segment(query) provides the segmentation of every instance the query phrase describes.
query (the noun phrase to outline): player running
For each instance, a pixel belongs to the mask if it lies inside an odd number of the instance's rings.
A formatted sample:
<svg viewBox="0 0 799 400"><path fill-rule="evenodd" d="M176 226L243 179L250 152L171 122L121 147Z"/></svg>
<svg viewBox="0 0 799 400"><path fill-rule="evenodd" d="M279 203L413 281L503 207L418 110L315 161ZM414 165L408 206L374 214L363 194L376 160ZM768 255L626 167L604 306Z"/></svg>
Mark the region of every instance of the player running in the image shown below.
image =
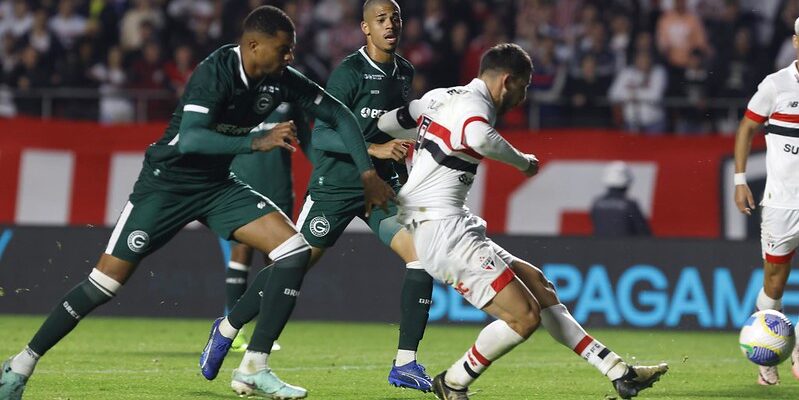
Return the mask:
<svg viewBox="0 0 799 400"><path fill-rule="evenodd" d="M481 59L479 76L466 86L432 90L408 106L390 112L379 119L378 128L399 138L416 138L416 151L408 181L397 196L401 207L397 219L410 230L421 263L434 278L453 286L468 302L498 319L482 329L472 347L449 368L433 379L433 391L440 400L468 399L468 387L495 361L528 338L541 322L556 340L570 348L610 379L616 391L625 399L633 397L659 379L669 369L665 363L655 366L629 366L616 354L586 333L560 302L552 285L538 268L513 256L485 236L485 221L469 212L464 203L481 159L489 158L514 166L530 178L538 172L538 160L531 154L523 154L508 143L493 127L497 117L524 101L532 72L532 64L527 53L515 44L500 44L488 50Z"/></svg>
<svg viewBox="0 0 799 400"><path fill-rule="evenodd" d="M388 377L389 384L425 391L431 391L431 379L422 365L416 362L416 351L425 331L432 294L433 280L424 270L415 253L410 235L396 220L396 207L392 205L387 211L375 210L369 214L363 213L362 186L358 178L358 168L352 157L348 155L347 146L325 121L317 121L312 138L314 150L314 169L309 185L308 194L298 221L301 232L311 246L311 265L315 264L329 247L333 246L348 224L356 217L363 219L383 243L391 247L406 263L406 272L402 290L400 331L397 355ZM402 28L400 7L392 0L367 0L363 6L362 30L366 36L366 45L343 60L329 78L326 90L353 111L361 126L376 168L381 177L398 190L400 183L394 162L402 162L412 141L394 139L377 129L377 118L386 111L407 104L409 91L413 76L413 67L408 61L395 54ZM256 294L247 292L228 316L225 323L237 329L254 317L257 312ZM251 371L258 366L250 361L256 356L248 350L236 371ZM224 351L211 351L207 368L219 368L225 355ZM234 376L231 386L239 393L248 394L248 389ZM207 348L217 348L212 334ZM222 344L230 339L218 337Z"/></svg>
<svg viewBox="0 0 799 400"><path fill-rule="evenodd" d="M763 286L758 295L756 302L757 310L771 309L782 311L782 298L791 267L791 260L799 243L799 158L799 108L799 61L794 61L788 66L764 78L749 103L737 130L734 153L735 159L735 201L740 212L750 216L755 207L753 195L747 184L745 173L753 136L767 121L766 134L767 151L766 156L767 176L765 190L762 201L761 241L764 270ZM778 366L759 366L758 383L762 385L775 385L779 383ZM791 354L792 372L795 378L799 379L799 342ZM793 47L799 51L799 17L795 21L795 34L792 39Z"/></svg>
<svg viewBox="0 0 799 400"><path fill-rule="evenodd" d="M291 152L285 149L275 151L236 155L231 164L231 170L238 178L258 192L269 198L282 212L290 218L294 215L293 211L294 197L291 169ZM226 296L225 312L230 311L247 288L247 281L252 262L254 249L245 244L220 238L220 245L226 257L226 274L225 278ZM293 121L297 129L297 141L304 154L310 157L311 137L310 121L299 106L282 102L256 130L268 130L282 122ZM232 351L245 351L250 339L241 330L231 346ZM273 351L281 349L276 341L272 347ZM266 265L271 264L268 255L264 254Z"/></svg>
<svg viewBox="0 0 799 400"><path fill-rule="evenodd" d="M363 180L367 207L373 204L384 205L394 192L374 171L355 117L337 100L288 65L292 61L295 42L294 25L285 13L275 7L258 7L245 18L240 45L224 45L206 58L195 70L163 137L147 149L141 173L113 231L105 252L87 278L62 298L26 347L17 355L4 362L0 371L0 399L20 399L26 384L40 358L75 327L80 320L97 307L111 300L131 275L141 260L164 245L184 226L195 219L201 221L221 237L234 239L269 254L275 265L270 269L271 279L262 288L264 299L256 329L265 340L253 340L249 347L259 350L268 350L281 331L293 308L310 254L309 246L290 221L270 200L244 184L228 171L234 155L279 148L294 149L290 142L296 138L296 127L290 122L278 124L269 131L250 132L283 102L296 103L309 113L335 126L348 144ZM307 391L283 383L266 368L243 378L257 388L285 398L302 398Z"/></svg>

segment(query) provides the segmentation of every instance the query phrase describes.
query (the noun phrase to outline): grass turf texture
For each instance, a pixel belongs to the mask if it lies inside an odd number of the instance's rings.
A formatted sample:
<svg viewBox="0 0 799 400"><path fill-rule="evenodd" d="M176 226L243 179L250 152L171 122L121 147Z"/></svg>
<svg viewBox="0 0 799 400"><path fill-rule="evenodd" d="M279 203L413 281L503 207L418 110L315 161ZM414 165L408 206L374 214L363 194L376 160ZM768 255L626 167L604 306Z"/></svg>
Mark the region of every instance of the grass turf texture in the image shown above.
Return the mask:
<svg viewBox="0 0 799 400"><path fill-rule="evenodd" d="M237 397L229 388L230 373L240 360L242 353L231 353L216 380L208 383L197 369L198 356L206 340L211 321L89 317L69 336L48 353L38 366L25 394L25 399L232 399ZM289 323L280 340L283 349L270 357L270 365L283 380L308 388L310 399L433 399L434 395L390 387L385 379L395 352L397 327L385 324L327 323L294 321ZM590 333L633 363L669 362L671 370L661 381L637 398L666 399L796 399L799 383L790 374L790 360L780 366L782 385L775 387L756 386L756 367L745 359L737 348L737 335L733 333L668 332L595 329ZM610 399L616 396L607 379L573 353L554 342L542 328L528 341L494 364L473 386L475 400L502 399ZM420 353L420 360L433 376L448 366L472 344L480 326L433 326L428 328ZM43 317L1 315L0 326L5 338L0 345L1 358L18 352L42 321Z"/></svg>

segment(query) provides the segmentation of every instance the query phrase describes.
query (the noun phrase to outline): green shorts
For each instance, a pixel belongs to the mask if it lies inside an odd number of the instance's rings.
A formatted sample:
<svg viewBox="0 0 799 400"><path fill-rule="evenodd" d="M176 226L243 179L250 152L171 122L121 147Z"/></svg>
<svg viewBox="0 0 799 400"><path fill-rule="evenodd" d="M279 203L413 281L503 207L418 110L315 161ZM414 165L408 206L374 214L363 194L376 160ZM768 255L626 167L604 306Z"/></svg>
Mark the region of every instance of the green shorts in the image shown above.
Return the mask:
<svg viewBox="0 0 799 400"><path fill-rule="evenodd" d="M204 189L164 190L165 185L151 181L158 178L139 179L115 226L105 252L123 260L136 263L165 244L186 225L196 219L211 229L222 238L230 239L234 231L250 222L279 209L267 198L236 179L215 183Z"/></svg>
<svg viewBox="0 0 799 400"><path fill-rule="evenodd" d="M365 205L363 199L352 200L314 201L309 194L305 200L297 222L297 227L311 246L321 248L332 247L352 220L357 217L363 220L385 245L390 246L391 240L402 227L396 220L397 208L395 204L390 204L388 212L384 211L380 208L373 208L369 218L364 217Z"/></svg>

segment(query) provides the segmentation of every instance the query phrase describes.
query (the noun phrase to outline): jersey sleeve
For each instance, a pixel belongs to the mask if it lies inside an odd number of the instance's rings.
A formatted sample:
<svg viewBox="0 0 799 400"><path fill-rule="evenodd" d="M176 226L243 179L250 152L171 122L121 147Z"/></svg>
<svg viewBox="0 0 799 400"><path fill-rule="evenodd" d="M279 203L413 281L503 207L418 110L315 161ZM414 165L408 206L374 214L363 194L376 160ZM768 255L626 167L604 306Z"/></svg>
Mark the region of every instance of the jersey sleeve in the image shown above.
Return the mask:
<svg viewBox="0 0 799 400"><path fill-rule="evenodd" d="M530 166L531 160L530 156L523 154L509 143L489 124L481 120L476 120L464 126L463 129L465 142L469 143L469 149L485 157L513 166L518 169L524 171Z"/></svg>
<svg viewBox="0 0 799 400"><path fill-rule="evenodd" d="M292 68L287 68L285 78L287 93L287 101L296 103L311 116L322 121L336 131L341 137L348 149L360 173L374 168L368 153L361 129L355 117L346 106L316 84Z"/></svg>
<svg viewBox="0 0 799 400"><path fill-rule="evenodd" d="M201 63L193 72L186 86L183 97L183 112L191 112L207 114L213 118L222 110L222 108L231 96L232 88L231 77L225 75L218 67L207 61Z"/></svg>
<svg viewBox="0 0 799 400"><path fill-rule="evenodd" d="M772 82L766 79L764 79L759 85L756 93L753 95L748 104L745 116L751 120L761 124L766 122L773 109L775 98L776 100L776 88Z"/></svg>

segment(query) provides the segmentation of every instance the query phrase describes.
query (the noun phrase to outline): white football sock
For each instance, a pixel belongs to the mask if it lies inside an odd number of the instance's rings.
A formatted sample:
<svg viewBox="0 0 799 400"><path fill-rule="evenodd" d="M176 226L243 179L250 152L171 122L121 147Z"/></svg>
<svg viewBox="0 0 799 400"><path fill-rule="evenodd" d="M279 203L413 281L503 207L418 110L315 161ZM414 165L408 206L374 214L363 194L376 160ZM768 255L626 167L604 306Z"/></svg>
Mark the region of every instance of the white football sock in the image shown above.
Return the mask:
<svg viewBox="0 0 799 400"><path fill-rule="evenodd" d="M263 370L268 368L267 362L269 354L267 353L251 351L247 350L245 353L243 358L238 369L242 372L248 374L252 374L258 371Z"/></svg>
<svg viewBox="0 0 799 400"><path fill-rule="evenodd" d="M218 327L220 334L225 337L229 339L235 339L239 329L234 328L229 322L226 316L221 322Z"/></svg>
<svg viewBox="0 0 799 400"><path fill-rule="evenodd" d="M35 368L40 356L26 346L20 353L13 357L10 363L10 367L13 372L29 377Z"/></svg>
<svg viewBox="0 0 799 400"><path fill-rule="evenodd" d="M564 304L557 304L541 310L541 323L553 338L579 355L605 375L612 381L623 376L627 370L627 366L618 355L606 347L600 342L592 338L572 316Z"/></svg>
<svg viewBox="0 0 799 400"><path fill-rule="evenodd" d="M758 311L763 310L768 310L768 309L780 311L782 310L782 299L773 299L766 294L762 287L758 294L756 302L756 308Z"/></svg>
<svg viewBox="0 0 799 400"><path fill-rule="evenodd" d="M446 384L454 389L463 389L467 387L494 361L498 359L519 344L526 340L501 320L497 320L488 325L480 332L474 345L458 360L447 370L445 377Z"/></svg>
<svg viewBox="0 0 799 400"><path fill-rule="evenodd" d="M416 360L416 351L410 350L406 350L398 349L395 362L395 366L401 366L407 364Z"/></svg>

